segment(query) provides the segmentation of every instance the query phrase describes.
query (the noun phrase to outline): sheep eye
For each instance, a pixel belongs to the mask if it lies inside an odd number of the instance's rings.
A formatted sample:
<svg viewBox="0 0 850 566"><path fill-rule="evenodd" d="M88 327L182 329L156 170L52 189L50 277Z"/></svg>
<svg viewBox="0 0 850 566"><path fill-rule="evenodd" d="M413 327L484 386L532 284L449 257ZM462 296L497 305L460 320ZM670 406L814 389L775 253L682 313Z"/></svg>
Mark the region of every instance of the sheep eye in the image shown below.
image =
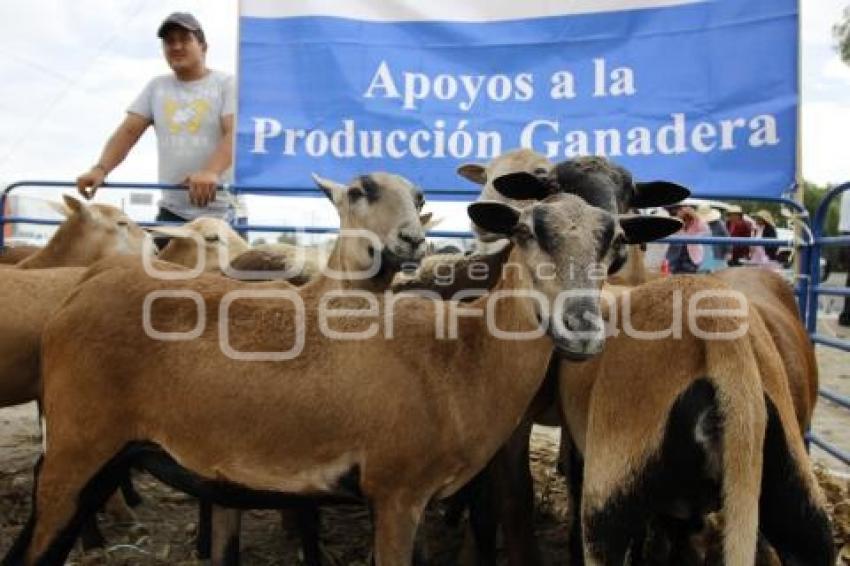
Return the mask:
<svg viewBox="0 0 850 566"><path fill-rule="evenodd" d="M424 195L420 192L417 192L415 197L415 201L417 210L421 210L423 207L425 203L425 199Z"/></svg>
<svg viewBox="0 0 850 566"><path fill-rule="evenodd" d="M206 242L210 243L214 243L219 241L219 236L217 235L209 235L204 238Z"/></svg>
<svg viewBox="0 0 850 566"><path fill-rule="evenodd" d="M543 167L539 167L534 170L534 175L541 176L543 176L547 174L547 170Z"/></svg>
<svg viewBox="0 0 850 566"><path fill-rule="evenodd" d="M362 188L358 187L350 187L348 193L350 202L354 202L366 196L366 192Z"/></svg>
<svg viewBox="0 0 850 566"><path fill-rule="evenodd" d="M115 223L120 227L126 227L129 225L128 221L124 220L119 220Z"/></svg>
<svg viewBox="0 0 850 566"><path fill-rule="evenodd" d="M535 236L530 229L526 224L518 224L514 230L514 236L522 241L526 241L533 238Z"/></svg>

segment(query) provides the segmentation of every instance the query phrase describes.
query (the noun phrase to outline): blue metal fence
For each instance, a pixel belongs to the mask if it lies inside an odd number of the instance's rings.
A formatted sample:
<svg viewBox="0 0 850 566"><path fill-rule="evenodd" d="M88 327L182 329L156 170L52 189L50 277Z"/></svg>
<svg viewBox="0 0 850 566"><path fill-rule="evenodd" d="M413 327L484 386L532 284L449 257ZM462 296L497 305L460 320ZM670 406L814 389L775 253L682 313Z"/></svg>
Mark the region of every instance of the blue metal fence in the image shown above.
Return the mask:
<svg viewBox="0 0 850 566"><path fill-rule="evenodd" d="M825 287L820 280L819 266L822 253L822 246L850 246L850 236L828 237L824 235L829 206L835 198L845 191L850 190L850 183L844 183L828 192L820 203L812 221L813 244L810 248L808 265L810 286L806 318L807 329L813 342L820 345L850 352L850 340L830 337L819 332L817 319L819 296L824 295L850 297L850 289L844 288ZM846 465L850 465L850 453L833 445L811 430L807 436L808 440L841 461ZM821 388L819 392L822 397L844 409L850 410L850 399L825 388Z"/></svg>
<svg viewBox="0 0 850 566"><path fill-rule="evenodd" d="M828 237L823 235L829 205L833 199L846 190L850 190L850 183L846 183L831 190L820 204L811 225L811 230L804 230L802 241L732 237L669 237L662 241L667 243L721 245L725 244L797 247L800 253L798 282L795 288L799 303L800 315L814 343L850 352L850 341L830 337L819 333L817 328L818 298L822 295L850 297L850 289L825 287L820 280L821 246L850 245L850 236ZM0 249L4 246L5 225L19 223L49 225L56 225L62 221L18 216L5 216L6 204L9 194L22 187L75 188L74 182L25 180L9 184L0 196ZM295 196L316 196L318 189L246 186L232 186L227 189L236 194ZM257 225L234 222L234 227L241 231L323 233L335 232L337 228L272 225ZM746 197L739 195L711 195L712 200L748 200L778 203L792 209L804 223L808 220L807 211L801 204L788 198ZM806 438L850 467L850 454L831 444L811 430ZM102 186L107 189L160 190L186 190L183 186L142 183L108 183ZM850 411L850 399L822 388L819 395L832 402ZM464 231L431 231L432 236L450 238L463 238L472 237L471 233ZM468 191L440 191L440 195L455 194L467 197ZM148 226L175 223L139 222L144 226Z"/></svg>

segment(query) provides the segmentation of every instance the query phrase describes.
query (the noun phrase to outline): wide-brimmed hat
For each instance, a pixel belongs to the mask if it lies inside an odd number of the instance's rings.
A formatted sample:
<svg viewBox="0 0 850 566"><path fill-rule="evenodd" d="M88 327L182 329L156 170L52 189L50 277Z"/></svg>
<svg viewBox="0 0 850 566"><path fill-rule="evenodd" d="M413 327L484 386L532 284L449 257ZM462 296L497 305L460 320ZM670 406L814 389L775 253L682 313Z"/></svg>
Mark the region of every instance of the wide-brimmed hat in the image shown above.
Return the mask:
<svg viewBox="0 0 850 566"><path fill-rule="evenodd" d="M752 214L752 217L762 219L766 224L770 224L771 226L775 226L775 222L772 215L768 210L762 209Z"/></svg>
<svg viewBox="0 0 850 566"><path fill-rule="evenodd" d="M716 209L707 204L701 204L696 208L696 213L701 219L707 223L710 223L719 220L721 215L719 210Z"/></svg>

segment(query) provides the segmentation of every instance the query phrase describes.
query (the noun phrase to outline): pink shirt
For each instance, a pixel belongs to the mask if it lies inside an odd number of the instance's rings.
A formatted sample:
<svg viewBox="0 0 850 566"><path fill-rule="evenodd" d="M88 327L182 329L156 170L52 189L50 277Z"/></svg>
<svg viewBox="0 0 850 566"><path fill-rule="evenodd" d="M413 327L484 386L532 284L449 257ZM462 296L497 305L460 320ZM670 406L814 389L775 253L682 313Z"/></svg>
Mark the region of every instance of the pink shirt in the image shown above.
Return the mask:
<svg viewBox="0 0 850 566"><path fill-rule="evenodd" d="M711 232L709 227L706 222L699 218L696 218L685 224L679 234L687 236L710 236ZM704 258L704 246L701 244L687 244L687 250L692 262L697 265L701 264Z"/></svg>

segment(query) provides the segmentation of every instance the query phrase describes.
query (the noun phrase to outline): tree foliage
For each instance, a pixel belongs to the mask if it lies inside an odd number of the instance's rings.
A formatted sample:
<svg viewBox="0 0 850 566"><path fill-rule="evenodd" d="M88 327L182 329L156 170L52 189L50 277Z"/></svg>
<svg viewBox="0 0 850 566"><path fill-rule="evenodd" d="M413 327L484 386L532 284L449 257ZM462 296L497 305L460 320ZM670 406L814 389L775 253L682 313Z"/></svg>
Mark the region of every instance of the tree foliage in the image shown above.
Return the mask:
<svg viewBox="0 0 850 566"><path fill-rule="evenodd" d="M842 19L834 25L832 30L833 36L836 42L835 46L843 62L850 65L850 5L844 10Z"/></svg>

